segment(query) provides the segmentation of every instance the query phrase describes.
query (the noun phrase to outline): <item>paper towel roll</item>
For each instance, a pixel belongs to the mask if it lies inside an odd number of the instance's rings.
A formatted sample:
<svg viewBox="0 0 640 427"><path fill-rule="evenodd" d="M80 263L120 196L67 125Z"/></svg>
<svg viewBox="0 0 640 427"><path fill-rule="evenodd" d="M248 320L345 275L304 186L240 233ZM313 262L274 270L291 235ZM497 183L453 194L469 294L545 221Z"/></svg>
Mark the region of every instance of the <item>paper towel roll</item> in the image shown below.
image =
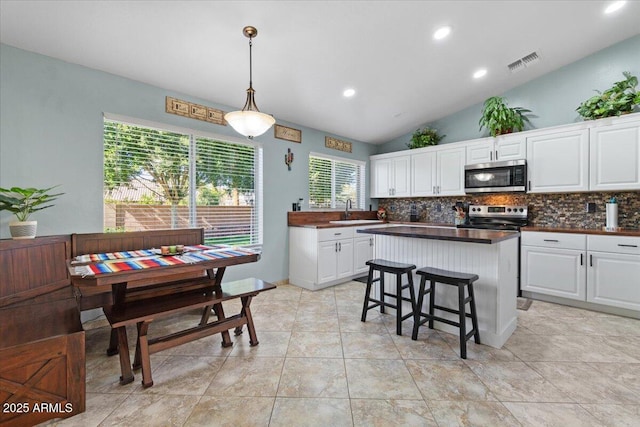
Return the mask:
<svg viewBox="0 0 640 427"><path fill-rule="evenodd" d="M615 231L618 227L618 203L606 203L606 231Z"/></svg>

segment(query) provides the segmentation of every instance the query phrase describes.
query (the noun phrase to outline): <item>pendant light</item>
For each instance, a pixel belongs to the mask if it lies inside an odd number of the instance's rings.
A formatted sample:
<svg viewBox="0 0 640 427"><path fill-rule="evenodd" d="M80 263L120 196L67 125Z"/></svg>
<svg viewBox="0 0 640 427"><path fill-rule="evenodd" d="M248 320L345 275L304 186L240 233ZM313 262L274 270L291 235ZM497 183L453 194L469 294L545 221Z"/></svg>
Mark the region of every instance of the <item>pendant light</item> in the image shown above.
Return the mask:
<svg viewBox="0 0 640 427"><path fill-rule="evenodd" d="M251 139L264 133L275 123L275 119L270 115L260 112L255 102L254 96L255 92L252 86L252 39L257 36L258 32L256 28L252 26L245 26L242 33L249 38L250 80L249 87L247 90L247 98L244 106L241 111L235 111L225 114L224 118L237 132Z"/></svg>

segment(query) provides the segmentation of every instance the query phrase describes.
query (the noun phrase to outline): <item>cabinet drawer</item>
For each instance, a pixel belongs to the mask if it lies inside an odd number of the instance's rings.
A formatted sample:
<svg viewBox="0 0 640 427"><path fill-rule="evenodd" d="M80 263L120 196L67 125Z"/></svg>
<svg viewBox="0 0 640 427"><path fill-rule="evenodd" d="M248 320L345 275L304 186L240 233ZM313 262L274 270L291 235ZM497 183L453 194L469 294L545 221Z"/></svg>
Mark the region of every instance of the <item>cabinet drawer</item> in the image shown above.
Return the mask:
<svg viewBox="0 0 640 427"><path fill-rule="evenodd" d="M586 250L586 235L582 234L560 233L538 232L522 232L521 237L521 244L528 246L551 247L567 249Z"/></svg>
<svg viewBox="0 0 640 427"><path fill-rule="evenodd" d="M318 242L349 238L353 238L354 232L354 227L339 227L335 228L318 229Z"/></svg>
<svg viewBox="0 0 640 427"><path fill-rule="evenodd" d="M608 252L634 254L640 254L640 237L628 236L614 236L592 235L587 235L587 246L589 251Z"/></svg>

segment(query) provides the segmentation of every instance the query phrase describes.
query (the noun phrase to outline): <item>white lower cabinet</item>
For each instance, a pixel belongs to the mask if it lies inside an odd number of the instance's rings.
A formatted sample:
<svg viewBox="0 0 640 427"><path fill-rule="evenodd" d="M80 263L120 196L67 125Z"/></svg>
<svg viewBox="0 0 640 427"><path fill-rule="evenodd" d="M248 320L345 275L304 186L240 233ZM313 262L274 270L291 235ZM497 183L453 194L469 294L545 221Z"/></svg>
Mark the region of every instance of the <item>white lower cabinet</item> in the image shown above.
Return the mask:
<svg viewBox="0 0 640 427"><path fill-rule="evenodd" d="M633 310L640 310L640 238L628 237L588 236L588 254L587 293L586 300L590 302L613 306Z"/></svg>
<svg viewBox="0 0 640 427"><path fill-rule="evenodd" d="M365 236L361 237L354 237L353 242L354 246L353 269L354 274L368 273L368 267L365 263L374 258L374 237L370 236Z"/></svg>
<svg viewBox="0 0 640 427"><path fill-rule="evenodd" d="M531 292L632 310L640 311L640 237L591 235L547 232L522 232L521 249L521 290Z"/></svg>
<svg viewBox="0 0 640 427"><path fill-rule="evenodd" d="M349 276L353 273L353 239L344 239L334 241L318 242L318 283L323 283Z"/></svg>
<svg viewBox="0 0 640 427"><path fill-rule="evenodd" d="M584 301L586 296L585 281L586 272L584 268L584 251L571 250L567 249L527 247L523 246L521 251L522 263L522 290Z"/></svg>
<svg viewBox="0 0 640 427"><path fill-rule="evenodd" d="M356 233L357 227L313 228L299 227L289 227L289 283L311 290L320 289L347 281L353 278L361 276L368 271L367 261L373 258L374 244L374 238L370 235Z"/></svg>
<svg viewBox="0 0 640 427"><path fill-rule="evenodd" d="M585 280L586 276L585 264L586 248L586 236L577 234L529 232L523 232L521 240L521 290L584 301L586 296Z"/></svg>

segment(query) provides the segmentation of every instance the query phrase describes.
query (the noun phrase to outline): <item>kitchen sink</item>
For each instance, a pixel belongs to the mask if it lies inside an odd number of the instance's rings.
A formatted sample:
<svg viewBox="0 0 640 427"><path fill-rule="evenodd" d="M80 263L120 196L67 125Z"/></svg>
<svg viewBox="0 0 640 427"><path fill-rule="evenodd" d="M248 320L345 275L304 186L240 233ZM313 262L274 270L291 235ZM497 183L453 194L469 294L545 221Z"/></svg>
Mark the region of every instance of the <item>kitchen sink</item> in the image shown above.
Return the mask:
<svg viewBox="0 0 640 427"><path fill-rule="evenodd" d="M378 220L354 219L356 220L344 220L328 221L333 224L352 225L373 224L377 223L381 223L384 221Z"/></svg>

